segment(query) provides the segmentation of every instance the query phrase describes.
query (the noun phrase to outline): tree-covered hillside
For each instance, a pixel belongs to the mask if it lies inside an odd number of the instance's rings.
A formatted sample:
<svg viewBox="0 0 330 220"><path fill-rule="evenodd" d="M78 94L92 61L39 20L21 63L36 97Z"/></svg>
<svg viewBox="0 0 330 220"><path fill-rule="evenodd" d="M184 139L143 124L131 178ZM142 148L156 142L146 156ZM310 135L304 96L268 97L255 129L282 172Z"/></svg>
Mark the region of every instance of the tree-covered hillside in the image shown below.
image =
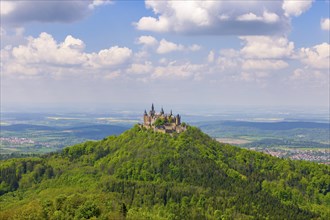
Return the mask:
<svg viewBox="0 0 330 220"><path fill-rule="evenodd" d="M192 126L184 133L172 135L157 133L136 126L118 136L111 136L100 141L82 143L65 149L60 153L49 154L41 158L12 159L0 162L0 219L139 219L329 219L330 192L329 166L303 161L294 161L276 158L271 156L219 143Z"/></svg>

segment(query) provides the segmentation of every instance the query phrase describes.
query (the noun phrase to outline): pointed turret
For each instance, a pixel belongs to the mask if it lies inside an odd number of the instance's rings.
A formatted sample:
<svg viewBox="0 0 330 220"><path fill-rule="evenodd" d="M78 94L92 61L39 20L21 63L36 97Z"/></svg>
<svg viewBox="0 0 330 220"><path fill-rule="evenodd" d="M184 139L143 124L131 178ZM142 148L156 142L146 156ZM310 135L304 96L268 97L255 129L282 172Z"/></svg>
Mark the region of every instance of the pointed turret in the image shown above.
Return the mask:
<svg viewBox="0 0 330 220"><path fill-rule="evenodd" d="M152 102L151 110L150 111L150 115L153 116L155 115L154 104Z"/></svg>
<svg viewBox="0 0 330 220"><path fill-rule="evenodd" d="M144 113L145 117L147 115L147 111L145 109Z"/></svg>
<svg viewBox="0 0 330 220"><path fill-rule="evenodd" d="M164 115L164 111L162 106L160 114L163 115Z"/></svg>
<svg viewBox="0 0 330 220"><path fill-rule="evenodd" d="M168 116L172 116L173 114L172 115L172 110L170 110L170 115Z"/></svg>

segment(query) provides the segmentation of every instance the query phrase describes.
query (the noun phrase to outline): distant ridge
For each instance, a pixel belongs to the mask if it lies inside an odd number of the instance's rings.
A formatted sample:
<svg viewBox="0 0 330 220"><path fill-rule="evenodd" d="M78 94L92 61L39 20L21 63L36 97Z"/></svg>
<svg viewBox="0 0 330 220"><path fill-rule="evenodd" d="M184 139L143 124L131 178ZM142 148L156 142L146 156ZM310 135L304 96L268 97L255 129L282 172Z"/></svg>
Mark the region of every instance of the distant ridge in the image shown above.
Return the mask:
<svg viewBox="0 0 330 220"><path fill-rule="evenodd" d="M10 125L0 125L1 129L1 130L6 131L17 131L34 130L50 130L48 131L55 130L59 130L58 128L54 127L47 126L41 125L22 124L21 124L14 124Z"/></svg>
<svg viewBox="0 0 330 220"><path fill-rule="evenodd" d="M129 127L122 126L116 125L106 125L102 124L86 125L74 126L66 127L60 126L62 127L48 126L41 125L21 124L15 124L11 125L1 125L0 127L2 131L10 131L21 132L30 130L31 131L48 131L65 132L69 131L76 136L81 137L95 139L100 139L105 137L109 135L110 134L114 135L118 135L127 130Z"/></svg>
<svg viewBox="0 0 330 220"><path fill-rule="evenodd" d="M226 125L237 125L242 126L246 125L250 127L254 127L260 129L279 130L286 130L298 128L330 128L330 123L307 122L259 122L254 122L236 121L224 121L226 122L222 122Z"/></svg>

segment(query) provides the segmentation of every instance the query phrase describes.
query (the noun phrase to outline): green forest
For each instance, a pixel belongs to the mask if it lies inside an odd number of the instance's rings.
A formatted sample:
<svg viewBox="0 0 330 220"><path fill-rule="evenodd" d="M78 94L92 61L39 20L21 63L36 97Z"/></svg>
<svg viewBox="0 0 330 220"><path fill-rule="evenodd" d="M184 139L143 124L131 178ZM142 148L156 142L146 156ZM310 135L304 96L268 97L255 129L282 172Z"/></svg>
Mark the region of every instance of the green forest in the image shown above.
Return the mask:
<svg viewBox="0 0 330 220"><path fill-rule="evenodd" d="M187 131L174 135L158 133L136 126L117 136L111 136L99 141L90 141L65 148L60 152L47 154L39 157L17 158L0 161L0 219L168 219L330 219L330 189L329 166L310 162L276 158L269 155L240 148L218 142L194 127L188 126Z"/></svg>

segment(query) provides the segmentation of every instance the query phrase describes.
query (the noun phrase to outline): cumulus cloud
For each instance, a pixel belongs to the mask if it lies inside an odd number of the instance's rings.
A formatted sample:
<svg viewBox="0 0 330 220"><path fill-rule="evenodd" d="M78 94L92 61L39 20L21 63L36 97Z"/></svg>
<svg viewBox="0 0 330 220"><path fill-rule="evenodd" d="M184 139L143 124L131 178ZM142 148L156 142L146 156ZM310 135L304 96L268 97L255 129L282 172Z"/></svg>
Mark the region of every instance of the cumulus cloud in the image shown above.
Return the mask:
<svg viewBox="0 0 330 220"><path fill-rule="evenodd" d="M219 52L218 59L213 51L210 52L207 58L208 62L211 65L214 61L213 72L224 73L231 73L231 78L239 81L254 82L262 86L267 86L266 80L270 77L278 70L282 70L289 67L288 61L292 60L295 55L294 47L293 43L288 41L286 38L282 37L256 36L245 36L240 38L242 41L242 48L237 50L231 49L224 49Z"/></svg>
<svg viewBox="0 0 330 220"><path fill-rule="evenodd" d="M138 74L146 74L152 72L153 68L153 66L151 62L149 61L147 61L143 63L134 63L127 69L127 73Z"/></svg>
<svg viewBox="0 0 330 220"><path fill-rule="evenodd" d="M282 69L288 67L288 63L287 63L282 60L255 60L247 59L249 60L245 60L242 65L242 69L248 70L251 69L267 70L276 69Z"/></svg>
<svg viewBox="0 0 330 220"><path fill-rule="evenodd" d="M302 13L306 11L311 7L313 0L284 0L282 6L286 16L298 16L302 14Z"/></svg>
<svg viewBox="0 0 330 220"><path fill-rule="evenodd" d="M278 15L274 13L270 13L266 11L264 11L262 16L257 16L256 14L249 12L251 13L244 14L237 17L237 20L240 21L262 21L266 23L274 23L278 21L279 20L279 16Z"/></svg>
<svg viewBox="0 0 330 220"><path fill-rule="evenodd" d="M128 60L132 55L132 51L128 48L126 47L122 47L114 46L108 49L104 49L98 52L99 53L86 54L89 61L89 63L88 64L94 67L100 68L104 68L118 65L122 64Z"/></svg>
<svg viewBox="0 0 330 220"><path fill-rule="evenodd" d="M290 16L297 16L310 8L311 2L306 3L298 1L294 12L290 2L276 1L244 1L234 2L225 0L211 1L167 1L149 0L145 2L147 8L152 10L155 16L142 17L135 25L137 29L142 30L160 32L173 32L187 34L215 34L254 35L269 35L281 33L288 30L290 25Z"/></svg>
<svg viewBox="0 0 330 220"><path fill-rule="evenodd" d="M97 7L103 5L110 4L113 2L110 0L94 0L87 6L91 9L93 9Z"/></svg>
<svg viewBox="0 0 330 220"><path fill-rule="evenodd" d="M97 72L101 72L107 69L115 68L129 61L132 56L132 52L130 48L114 46L108 49L101 50L97 53L88 53L84 52L85 48L85 44L82 40L72 37L71 35L67 36L63 42L59 43L49 34L45 33L41 33L37 38L29 37L27 44L11 48L5 48L1 50L3 74L7 75L18 74L22 75L26 74L35 75L39 74L73 72L86 72L93 70Z"/></svg>
<svg viewBox="0 0 330 220"><path fill-rule="evenodd" d="M175 62L171 62L164 66L156 66L151 76L153 78L151 79L164 78L176 78L174 79L182 78L186 78L191 77L195 75L198 75L203 72L204 68L204 65L200 64L194 64L189 62L181 63Z"/></svg>
<svg viewBox="0 0 330 220"><path fill-rule="evenodd" d="M64 23L76 21L81 19L88 15L95 7L111 3L111 1L107 0L89 0L67 1L52 1L50 0L34 2L35 1L15 1L3 0L0 2L1 10L1 14L2 24L7 25L19 25L23 23L32 22L64 22Z"/></svg>
<svg viewBox="0 0 330 220"><path fill-rule="evenodd" d="M148 46L154 46L158 44L158 42L155 37L148 35L150 36L140 36L137 41L138 44L140 44Z"/></svg>
<svg viewBox="0 0 330 220"><path fill-rule="evenodd" d="M202 47L200 45L194 44L190 46L187 48L191 51L199 51Z"/></svg>
<svg viewBox="0 0 330 220"><path fill-rule="evenodd" d="M153 36L147 35L149 36L140 36L136 41L136 43L144 46L144 49L152 48L156 50L154 51L159 54L165 54L177 51L197 51L203 48L199 45L195 44L189 45L191 46L186 46L169 41L165 39L163 39L159 41L155 38Z"/></svg>
<svg viewBox="0 0 330 220"><path fill-rule="evenodd" d="M184 46L180 44L176 44L172 42L170 42L164 39L162 39L159 44L158 48L157 49L157 53L162 54L163 54L175 51L180 51L184 49Z"/></svg>
<svg viewBox="0 0 330 220"><path fill-rule="evenodd" d="M329 31L330 29L330 19L328 18L324 19L321 19L321 24L320 22L321 26L321 29L327 31Z"/></svg>
<svg viewBox="0 0 330 220"><path fill-rule="evenodd" d="M137 37L136 43L142 46L136 52L126 47L113 46L94 52L86 52L84 41L69 35L61 42L56 41L51 34L42 33L37 37L29 37L24 44L12 47L6 47L1 50L1 63L2 73L6 76L18 77L22 76L41 77L51 77L55 78L69 76L102 78L110 80L130 79L145 82L162 79L201 80L228 82L234 82L243 81L257 84L263 86L267 85L266 81L273 77L278 70L284 73L289 71L291 63L301 60L302 64L301 69L307 69L315 73L319 72L324 73L324 69L328 68L329 52L329 44L325 43L309 48L294 49L294 44L284 37L254 36L248 36L240 37L242 44L241 49L223 49L217 52L212 50L198 61L191 60L185 56L185 52L198 50L202 47L196 44L188 45L183 45L163 39L159 40L149 35ZM167 54L176 51L184 52L176 54L175 59Z"/></svg>
<svg viewBox="0 0 330 220"><path fill-rule="evenodd" d="M46 33L41 33L38 38L34 38L30 37L27 45L21 45L12 49L12 54L13 58L19 62L28 63L49 63L61 65L70 65L81 64L86 62L86 57L81 52L85 46L81 40L73 38L71 35L67 36L63 43L59 44L56 42L52 36Z"/></svg>
<svg viewBox="0 0 330 220"><path fill-rule="evenodd" d="M301 61L311 67L317 69L329 69L330 67L330 44L328 43L323 43L310 48L301 48L299 53Z"/></svg>
<svg viewBox="0 0 330 220"><path fill-rule="evenodd" d="M289 42L287 38L281 37L256 36L245 36L239 38L244 41L244 46L241 50L241 52L245 57L250 58L277 58L290 57L294 52L294 44L293 42Z"/></svg>
<svg viewBox="0 0 330 220"><path fill-rule="evenodd" d="M295 69L289 78L293 83L297 85L297 84L304 85L304 89L306 89L306 85L308 87L326 88L328 92L329 89L330 77L328 72L317 69L312 69L308 67L306 68L299 68Z"/></svg>

